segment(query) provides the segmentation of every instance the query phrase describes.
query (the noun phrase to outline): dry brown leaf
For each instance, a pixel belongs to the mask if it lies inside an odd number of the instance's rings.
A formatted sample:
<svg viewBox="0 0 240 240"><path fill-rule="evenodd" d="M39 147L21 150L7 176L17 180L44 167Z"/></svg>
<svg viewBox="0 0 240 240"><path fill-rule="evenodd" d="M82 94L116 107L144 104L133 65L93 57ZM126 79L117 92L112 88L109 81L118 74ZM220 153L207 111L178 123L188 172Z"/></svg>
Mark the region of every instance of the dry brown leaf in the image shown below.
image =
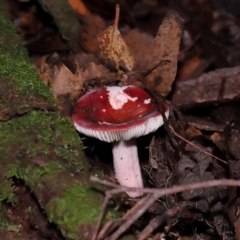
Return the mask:
<svg viewBox="0 0 240 240"><path fill-rule="evenodd" d="M87 68L83 71L80 69L79 68L76 72L76 76L82 79L82 83L86 83L86 81L93 79L106 77L107 76L111 75L108 70L105 66L101 64L97 64L93 62L90 62L87 66Z"/></svg>
<svg viewBox="0 0 240 240"><path fill-rule="evenodd" d="M89 10L87 8L84 3L80 0L69 0L69 3L72 7L78 14L86 16L90 14Z"/></svg>
<svg viewBox="0 0 240 240"><path fill-rule="evenodd" d="M183 21L182 20L175 11L170 11L163 21L160 27L156 37L154 43L153 51L148 64L148 69L153 69L153 71L144 79L144 83L148 88L156 90L163 96L167 96L171 90L172 85L176 75L178 55L182 29L182 25Z"/></svg>
<svg viewBox="0 0 240 240"><path fill-rule="evenodd" d="M80 93L82 88L82 80L79 75L78 77L71 72L63 63L55 77L51 87L52 92L55 98L57 99L62 96L66 95L70 95L69 96L70 99L74 99L75 97L79 96Z"/></svg>
<svg viewBox="0 0 240 240"><path fill-rule="evenodd" d="M153 43L154 39L150 34L143 32L138 29L134 28L136 29L130 29L123 37L133 56L135 60L135 64L134 68L139 71L145 71L148 61L150 58L153 47Z"/></svg>
<svg viewBox="0 0 240 240"><path fill-rule="evenodd" d="M80 34L80 42L81 46L86 52L91 53L95 53L98 49L98 38L106 28L106 24L104 20L100 16L96 15L89 14L88 16L85 16L82 18L83 26L82 30Z"/></svg>
<svg viewBox="0 0 240 240"><path fill-rule="evenodd" d="M129 50L118 29L119 11L119 7L117 4L116 9L116 14L114 24L106 29L98 39L99 43L99 48L100 52L100 56L108 58L112 60L116 63L116 68L119 72L121 70L119 69L128 70L132 70L134 66L134 59Z"/></svg>

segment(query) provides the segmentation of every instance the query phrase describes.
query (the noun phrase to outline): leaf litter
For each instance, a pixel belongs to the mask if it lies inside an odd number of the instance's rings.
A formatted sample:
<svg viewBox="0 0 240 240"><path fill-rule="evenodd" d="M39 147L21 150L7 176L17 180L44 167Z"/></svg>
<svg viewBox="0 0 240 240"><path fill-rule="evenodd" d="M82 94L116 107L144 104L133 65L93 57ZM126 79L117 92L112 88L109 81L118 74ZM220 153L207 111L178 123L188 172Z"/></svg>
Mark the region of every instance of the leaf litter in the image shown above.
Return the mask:
<svg viewBox="0 0 240 240"><path fill-rule="evenodd" d="M129 71L133 69L134 67L134 59L129 50L118 29L118 25L120 8L119 5L116 5L116 14L114 22L114 24L106 29L101 35L98 40L99 42L99 48L100 56L102 56L110 59L114 61L116 65L116 69L119 71L122 69Z"/></svg>
<svg viewBox="0 0 240 240"><path fill-rule="evenodd" d="M144 87L153 92L155 98L158 99L158 94L168 98L173 104L173 111L168 123L177 135L169 135L163 130L159 130L152 139L148 136L141 140L145 148L149 148L149 152L143 153L142 164L146 186L158 188L170 187L176 185L190 184L188 191L176 193L170 196L160 198L147 195L136 203L135 207L129 210L132 217L122 218L123 222L132 219L130 235L135 235L139 229L138 239L146 239L149 235L154 239L160 236L164 239L194 239L198 238L207 239L219 239L222 235L225 240L235 235L239 239L238 227L239 223L239 218L236 210L238 206L238 193L235 187L227 189L218 186L225 185L224 181L216 184L214 188L200 188L191 190L191 184L210 180L226 178L239 178L239 125L238 114L239 93L238 89L239 79L238 67L218 70L202 75L207 69L214 70L226 61L223 51L218 51L219 45L210 45L204 37L210 37L200 29L197 34L193 28L194 24L192 19L183 15L180 7L179 14L172 10L167 14L159 28L156 39L148 33L152 30L142 32L138 29L121 28L122 36L118 28L118 22L119 18L117 14L113 25L103 32L102 31L106 23L100 15L95 15L79 6L74 9L80 13L82 19L87 16L91 19L101 19L103 23L94 26L94 20L89 20L89 29L96 29L80 33L87 46L82 48L96 56L79 52L69 61L63 60L60 55L56 57L58 64L45 62L45 66L41 63L38 69L47 84L53 91L60 104L65 105L68 100L73 104L76 99L87 90L105 85L133 83ZM157 4L149 1L136 2L134 16L141 16L156 8ZM189 3L184 6L189 12L189 16L194 13L203 19L204 5L207 1L200 1L196 3ZM225 24L229 19L229 15L224 18L213 17L212 29L215 34L223 33L222 20ZM119 197L115 197L123 212L129 209L128 204L129 200L122 194L123 201L119 201ZM99 235L99 239L110 234L116 226L107 230L103 227ZM144 222L140 217L137 212L141 210L146 212ZM140 45L136 39L145 36L147 41ZM122 233L128 229L126 225L117 224L121 229ZM182 37L182 22L181 18L185 18L185 23ZM142 52L146 51L146 59L140 54L141 50L142 45ZM217 53L219 57L213 58L212 49ZM235 54L229 62L237 62ZM110 235L109 239L116 239L118 233L114 235ZM187 126L182 122L181 117L187 119ZM233 41L237 42L237 37L231 36ZM145 225L150 230L142 230ZM233 17L231 21L238 26ZM178 56L180 41L182 45ZM97 47L100 55L96 57ZM147 5L147 9L138 7ZM205 50L206 57L201 54ZM225 160L222 163L217 158ZM211 13L207 12L206 19ZM227 112L226 117L221 114ZM229 109L234 106L234 111ZM228 29L231 25L225 25Z"/></svg>

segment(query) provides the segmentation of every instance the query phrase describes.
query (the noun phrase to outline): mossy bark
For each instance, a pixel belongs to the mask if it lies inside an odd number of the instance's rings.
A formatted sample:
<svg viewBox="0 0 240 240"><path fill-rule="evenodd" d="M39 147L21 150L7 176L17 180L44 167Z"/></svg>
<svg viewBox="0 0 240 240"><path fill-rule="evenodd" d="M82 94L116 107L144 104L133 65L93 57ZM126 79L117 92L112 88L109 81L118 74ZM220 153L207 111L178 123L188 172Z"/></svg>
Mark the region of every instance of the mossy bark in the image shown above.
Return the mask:
<svg viewBox="0 0 240 240"><path fill-rule="evenodd" d="M20 179L27 185L34 194L42 209L46 214L49 220L55 223L66 239L87 239L91 233L98 216L103 195L91 188L89 181L89 165L84 156L81 141L70 120L60 114L55 108L56 103L46 86L42 84L33 66L28 60L26 52L23 47L20 38L16 35L12 24L8 18L3 4L0 0L0 121L0 162L1 166L0 173L0 201L15 202L13 182L13 177ZM5 226L6 222L1 220L0 225Z"/></svg>

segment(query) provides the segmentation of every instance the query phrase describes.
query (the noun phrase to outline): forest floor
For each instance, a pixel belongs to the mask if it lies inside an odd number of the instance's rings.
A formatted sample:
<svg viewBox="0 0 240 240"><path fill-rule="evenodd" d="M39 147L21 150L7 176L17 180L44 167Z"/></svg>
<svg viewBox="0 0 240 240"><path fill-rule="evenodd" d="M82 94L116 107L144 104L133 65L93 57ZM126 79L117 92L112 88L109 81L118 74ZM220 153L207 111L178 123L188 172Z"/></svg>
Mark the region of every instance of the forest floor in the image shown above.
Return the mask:
<svg viewBox="0 0 240 240"><path fill-rule="evenodd" d="M186 240L240 239L239 196L239 190L236 186L226 187L227 183L223 179L240 179L240 52L240 4L237 0L229 1L202 0L194 1L157 0L121 1L72 0L66 1L26 0L28 1L8 0L6 3L9 15L20 37L39 76L57 101L58 109L67 117L71 118L76 100L90 90L104 86L127 85L134 85L157 91L166 100L170 107L170 118L157 132L138 138L138 148L144 187L156 189L173 188L166 196L156 195L150 190L147 196L132 200L123 192L114 196L112 203L121 217L120 221L113 220L108 222L108 228L102 224L99 231L95 230L92 234L100 232L96 239L170 239ZM22 231L22 239L65 239L56 226L48 222L40 207L23 182L18 179L14 179L16 190L17 203L13 205L3 202L11 221L22 226L9 230L9 234ZM100 169L109 180L108 185L116 184L110 144L84 136L85 154L89 160L92 169ZM120 43L125 50L114 55L113 51L107 52L109 44L103 34L110 25L120 32L119 37L112 39L114 51ZM177 191L173 186L190 184L188 191ZM205 187L193 189L192 183L207 182ZM24 220L27 208L34 209L32 217ZM120 5L120 16L116 25L116 3ZM44 165L44 161L38 158L33 164ZM212 180L221 180L213 187L209 187ZM141 216L136 214L145 207ZM17 238L3 237L2 239L21 239ZM94 179L100 184L101 179ZM129 226L125 224L129 220Z"/></svg>

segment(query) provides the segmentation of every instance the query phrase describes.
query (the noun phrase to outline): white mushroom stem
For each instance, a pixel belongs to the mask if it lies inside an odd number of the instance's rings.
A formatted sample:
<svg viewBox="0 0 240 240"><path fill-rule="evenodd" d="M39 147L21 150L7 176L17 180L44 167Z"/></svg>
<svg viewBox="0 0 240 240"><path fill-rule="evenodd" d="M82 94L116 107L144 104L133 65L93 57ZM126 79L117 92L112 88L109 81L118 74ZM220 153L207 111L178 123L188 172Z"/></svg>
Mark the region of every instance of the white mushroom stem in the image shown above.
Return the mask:
<svg viewBox="0 0 240 240"><path fill-rule="evenodd" d="M119 181L120 185L127 187L142 188L143 188L143 183L138 156L138 152L136 143L136 139L135 138L127 141L120 140L122 141L113 142L112 147L114 166L115 171L116 175L116 179ZM143 193L140 191L130 191L126 193L131 197L134 198L142 195Z"/></svg>

